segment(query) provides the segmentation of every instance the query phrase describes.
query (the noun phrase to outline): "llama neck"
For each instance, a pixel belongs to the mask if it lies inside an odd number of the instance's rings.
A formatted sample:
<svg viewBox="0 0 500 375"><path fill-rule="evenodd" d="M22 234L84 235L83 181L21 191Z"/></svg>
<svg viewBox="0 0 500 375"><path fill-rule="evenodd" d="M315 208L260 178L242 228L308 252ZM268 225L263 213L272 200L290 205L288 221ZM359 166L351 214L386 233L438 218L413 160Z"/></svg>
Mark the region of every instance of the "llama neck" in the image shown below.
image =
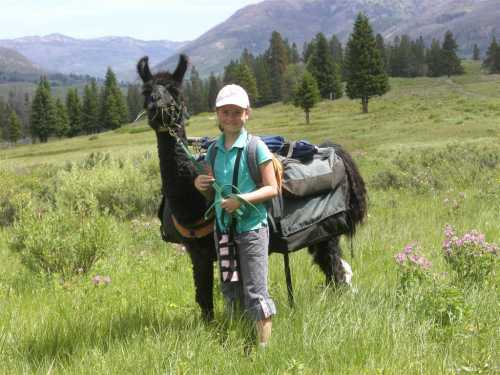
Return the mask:
<svg viewBox="0 0 500 375"><path fill-rule="evenodd" d="M187 225L192 224L203 217L207 204L203 196L198 192L194 186L194 179L196 176L193 166L184 151L168 133L157 133L158 151L163 192L169 202L169 205L176 219L183 225Z"/></svg>

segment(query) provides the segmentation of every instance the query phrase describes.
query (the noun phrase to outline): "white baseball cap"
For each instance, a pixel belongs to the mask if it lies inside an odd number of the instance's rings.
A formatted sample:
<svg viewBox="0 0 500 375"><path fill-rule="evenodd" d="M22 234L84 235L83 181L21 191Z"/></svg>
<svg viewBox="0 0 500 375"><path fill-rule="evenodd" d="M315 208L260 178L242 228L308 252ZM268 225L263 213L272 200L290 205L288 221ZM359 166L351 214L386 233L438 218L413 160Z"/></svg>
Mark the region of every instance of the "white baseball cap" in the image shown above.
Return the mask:
<svg viewBox="0 0 500 375"><path fill-rule="evenodd" d="M218 108L227 105L235 105L242 108L246 109L250 107L249 97L245 90L241 86L234 84L230 84L223 87L219 92L216 98L216 108Z"/></svg>

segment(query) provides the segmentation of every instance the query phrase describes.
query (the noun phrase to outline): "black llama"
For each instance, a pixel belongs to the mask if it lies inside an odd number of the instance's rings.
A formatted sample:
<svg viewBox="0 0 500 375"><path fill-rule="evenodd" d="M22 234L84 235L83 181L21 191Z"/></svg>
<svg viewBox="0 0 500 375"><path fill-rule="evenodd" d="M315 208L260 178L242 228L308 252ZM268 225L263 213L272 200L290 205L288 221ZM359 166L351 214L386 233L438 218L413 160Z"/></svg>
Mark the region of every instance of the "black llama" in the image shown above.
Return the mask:
<svg viewBox="0 0 500 375"><path fill-rule="evenodd" d="M173 73L167 72L160 72L154 75L150 72L147 56L138 61L137 70L143 82L144 107L147 112L149 124L156 132L163 194L171 211L174 224L182 236L182 241L191 259L196 293L196 301L201 308L204 319L213 319L213 290L214 268L213 264L216 260L216 253L213 235L213 222L203 220L203 215L210 205L194 186L194 180L197 174L194 165L188 157L184 147L188 143L184 124L186 110L181 91L182 81L188 65L187 56L181 55L176 69ZM348 222L349 228L346 234L354 236L356 225L362 222L366 214L366 192L364 183L355 164L347 152L337 145L327 144L334 147L338 155L343 159L349 182ZM329 240L309 246L309 251L325 275L328 284L333 281L337 284L344 282L344 270L341 259L341 251L338 235L332 236Z"/></svg>

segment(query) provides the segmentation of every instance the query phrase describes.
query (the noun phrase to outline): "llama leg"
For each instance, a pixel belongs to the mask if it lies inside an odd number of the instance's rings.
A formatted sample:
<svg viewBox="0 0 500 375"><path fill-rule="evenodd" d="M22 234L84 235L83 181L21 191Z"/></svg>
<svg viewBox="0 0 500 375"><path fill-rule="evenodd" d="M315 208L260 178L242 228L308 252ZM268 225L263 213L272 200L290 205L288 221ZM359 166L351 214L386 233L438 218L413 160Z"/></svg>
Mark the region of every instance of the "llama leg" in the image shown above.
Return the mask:
<svg viewBox="0 0 500 375"><path fill-rule="evenodd" d="M202 311L202 316L205 321L209 321L213 320L214 313L213 310L213 260L210 253L210 250L205 247L193 246L192 245L188 247L188 252L192 261L193 275L195 287L196 300Z"/></svg>
<svg viewBox="0 0 500 375"><path fill-rule="evenodd" d="M345 271L342 263L341 254L341 249L339 241L340 237L336 236L324 242L314 245L309 248L309 251L313 257L314 261L318 265L325 275L327 285L330 285L333 280L337 286L342 285L346 283L345 276Z"/></svg>

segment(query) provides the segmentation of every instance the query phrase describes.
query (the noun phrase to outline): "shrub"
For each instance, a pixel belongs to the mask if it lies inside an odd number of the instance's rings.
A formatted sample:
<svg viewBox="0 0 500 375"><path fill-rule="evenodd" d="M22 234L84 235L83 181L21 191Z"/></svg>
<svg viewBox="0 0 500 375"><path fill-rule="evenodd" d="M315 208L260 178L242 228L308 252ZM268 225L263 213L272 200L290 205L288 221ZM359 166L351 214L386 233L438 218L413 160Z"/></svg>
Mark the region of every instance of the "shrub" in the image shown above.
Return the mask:
<svg viewBox="0 0 500 375"><path fill-rule="evenodd" d="M370 181L372 186L379 189L398 188L408 188L421 193L432 191L441 190L448 186L458 186L485 185L495 177L495 173L500 163L500 147L495 144L483 144L479 145L469 144L458 144L452 143L441 149L429 148L400 152L392 161L392 166L386 170L381 171Z"/></svg>
<svg viewBox="0 0 500 375"><path fill-rule="evenodd" d="M121 219L129 219L143 214L152 216L156 214L159 201L161 184L159 179L157 161L151 160L134 161L128 160L111 160L105 157L94 155L78 166L69 170L61 170L58 175L54 184L56 188L56 200L58 206L63 206L73 209L79 206L87 206L95 204L100 212L108 212Z"/></svg>
<svg viewBox="0 0 500 375"><path fill-rule="evenodd" d="M445 238L442 246L445 259L455 273L457 282L466 284L473 283L482 283L493 270L497 255L498 247L494 244L490 244L485 241L485 235L475 230L466 233L461 237L456 235L452 226L446 224L444 232Z"/></svg>
<svg viewBox="0 0 500 375"><path fill-rule="evenodd" d="M42 272L50 274L56 273L66 277L76 273L87 273L95 262L117 245L117 233L114 221L109 216L98 214L96 210L40 209L33 209L30 205L23 209L19 220L14 225L13 236L9 244L12 251L20 255L22 263L35 272Z"/></svg>

